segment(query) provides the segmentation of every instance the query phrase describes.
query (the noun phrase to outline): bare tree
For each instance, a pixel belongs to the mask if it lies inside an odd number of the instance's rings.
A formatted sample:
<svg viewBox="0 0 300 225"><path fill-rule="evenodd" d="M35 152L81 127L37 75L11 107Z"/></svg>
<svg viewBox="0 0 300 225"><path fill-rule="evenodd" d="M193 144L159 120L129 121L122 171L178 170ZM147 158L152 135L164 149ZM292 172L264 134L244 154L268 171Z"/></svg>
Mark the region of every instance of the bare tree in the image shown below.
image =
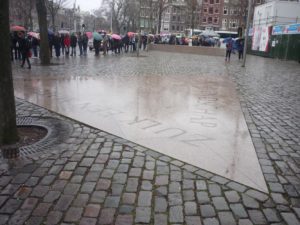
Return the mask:
<svg viewBox="0 0 300 225"><path fill-rule="evenodd" d="M34 9L35 0L22 0L24 1L16 0L10 0L10 4L9 9L11 19L16 23L25 27L32 31L33 28L33 23L32 12Z"/></svg>
<svg viewBox="0 0 300 225"><path fill-rule="evenodd" d="M51 18L53 30L54 32L56 31L55 18L57 15L59 10L61 9L67 4L68 0L46 0L46 6Z"/></svg>
<svg viewBox="0 0 300 225"><path fill-rule="evenodd" d="M45 4L45 0L36 0L36 7L38 15L39 27L41 40L40 41L40 47L41 49L40 54L41 64L44 65L49 65L50 63L50 56L48 40L48 28L46 14L47 16L46 12L47 12Z"/></svg>
<svg viewBox="0 0 300 225"><path fill-rule="evenodd" d="M0 50L0 66L1 70L0 83L0 145L13 145L18 141L18 137L16 125L16 117L15 104L13 84L12 76L12 72L10 58L10 47L9 24L9 0L1 0L0 3Z"/></svg>
<svg viewBox="0 0 300 225"><path fill-rule="evenodd" d="M163 12L164 12L172 1L168 0L158 0L157 10L158 14L158 34L161 30L161 25Z"/></svg>
<svg viewBox="0 0 300 225"><path fill-rule="evenodd" d="M199 9L200 5L198 0L186 0L187 12L187 18L191 18L190 21L188 21L191 27L192 31L195 29L195 20L197 12L199 12Z"/></svg>

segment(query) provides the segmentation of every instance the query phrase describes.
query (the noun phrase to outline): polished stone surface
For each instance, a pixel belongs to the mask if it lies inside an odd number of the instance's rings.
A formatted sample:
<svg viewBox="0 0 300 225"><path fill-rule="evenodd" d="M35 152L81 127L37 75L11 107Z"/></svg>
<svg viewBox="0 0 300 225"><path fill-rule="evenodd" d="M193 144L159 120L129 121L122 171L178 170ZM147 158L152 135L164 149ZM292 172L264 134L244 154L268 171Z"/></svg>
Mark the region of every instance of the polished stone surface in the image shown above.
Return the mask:
<svg viewBox="0 0 300 225"><path fill-rule="evenodd" d="M15 69L15 92L16 96L103 130L132 141L178 159L265 192L267 192L267 188L240 105L236 92L234 83L226 74L224 64L212 71L205 71L205 63L201 63L180 67L181 58L177 55L156 52L138 60L133 57L112 57L98 60L91 57L87 59L74 59L66 60L64 65L49 68L37 67L30 71ZM189 62L198 59L194 55L192 59L183 59ZM166 57L170 57L169 62Z"/></svg>

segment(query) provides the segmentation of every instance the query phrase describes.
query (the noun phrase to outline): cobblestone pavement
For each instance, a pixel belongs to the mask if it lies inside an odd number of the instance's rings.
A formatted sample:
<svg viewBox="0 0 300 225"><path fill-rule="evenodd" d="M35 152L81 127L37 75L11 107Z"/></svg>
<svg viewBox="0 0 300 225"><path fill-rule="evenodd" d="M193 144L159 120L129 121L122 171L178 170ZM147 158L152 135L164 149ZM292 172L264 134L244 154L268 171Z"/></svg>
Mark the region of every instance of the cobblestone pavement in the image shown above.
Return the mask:
<svg viewBox="0 0 300 225"><path fill-rule="evenodd" d="M49 111L20 99L17 100L17 117L57 118L72 125L72 134L61 143L36 154L14 160L1 159L0 170L0 224L116 224L120 225L133 224L165 224L244 225L253 224L300 225L300 159L299 150L300 118L299 113L300 67L297 63L277 61L250 56L246 69L240 67L240 62L234 61L225 65L222 58L212 58L201 71L205 70L209 73L219 67L236 82L241 104L270 193L265 194L219 176L184 163L102 131L87 126ZM201 57L194 59L210 59Z"/></svg>

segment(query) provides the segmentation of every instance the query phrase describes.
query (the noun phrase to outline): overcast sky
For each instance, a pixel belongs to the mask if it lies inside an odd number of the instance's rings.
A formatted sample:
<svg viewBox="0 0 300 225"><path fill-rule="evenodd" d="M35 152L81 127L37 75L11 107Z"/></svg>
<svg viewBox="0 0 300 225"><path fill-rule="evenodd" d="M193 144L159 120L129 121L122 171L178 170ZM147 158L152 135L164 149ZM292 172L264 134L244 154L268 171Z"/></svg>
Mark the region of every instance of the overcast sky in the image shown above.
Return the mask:
<svg viewBox="0 0 300 225"><path fill-rule="evenodd" d="M77 0L77 5L79 5L81 10L84 11L90 11L96 9L98 9L100 7L102 0ZM72 7L74 3L74 0L70 0L71 4Z"/></svg>

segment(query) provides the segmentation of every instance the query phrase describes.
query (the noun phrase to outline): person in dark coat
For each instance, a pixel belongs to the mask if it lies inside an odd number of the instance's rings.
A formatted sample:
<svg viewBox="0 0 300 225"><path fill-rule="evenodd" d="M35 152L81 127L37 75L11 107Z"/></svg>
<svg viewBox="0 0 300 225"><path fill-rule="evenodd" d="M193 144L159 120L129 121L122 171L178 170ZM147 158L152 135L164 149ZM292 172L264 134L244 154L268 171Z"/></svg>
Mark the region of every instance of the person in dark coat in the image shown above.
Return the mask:
<svg viewBox="0 0 300 225"><path fill-rule="evenodd" d="M244 41L243 40L239 40L238 42L237 40L237 47L239 60L242 59L243 59L243 55L244 45Z"/></svg>
<svg viewBox="0 0 300 225"><path fill-rule="evenodd" d="M74 56L72 55L76 56L76 50L77 42L77 38L75 34L73 33L71 36L71 56Z"/></svg>
<svg viewBox="0 0 300 225"><path fill-rule="evenodd" d="M80 53L79 57L80 56L84 55L83 54L83 37L81 33L82 32L78 32L78 35L77 39Z"/></svg>
<svg viewBox="0 0 300 225"><path fill-rule="evenodd" d="M26 61L28 65L28 69L31 69L31 66L29 58L31 53L30 51L31 45L31 43L29 39L25 37L25 33L21 32L20 34L19 32L19 47L22 57L22 62L21 67L24 67L25 61Z"/></svg>
<svg viewBox="0 0 300 225"><path fill-rule="evenodd" d="M38 57L38 52L39 40L36 38L32 37L32 48L34 57Z"/></svg>
<svg viewBox="0 0 300 225"><path fill-rule="evenodd" d="M62 55L65 55L65 48L64 41L65 35L63 34L62 33L60 39L61 45L61 49Z"/></svg>
<svg viewBox="0 0 300 225"><path fill-rule="evenodd" d="M101 40L98 40L94 39L93 43L95 50L95 56L99 56L100 48L101 44Z"/></svg>
<svg viewBox="0 0 300 225"><path fill-rule="evenodd" d="M13 45L15 57L15 60L21 60L21 54L19 46L19 39L20 39L17 32L14 32L13 37Z"/></svg>
<svg viewBox="0 0 300 225"><path fill-rule="evenodd" d="M55 49L55 53L57 58L60 57L61 40L59 34L60 33L56 33L53 39L53 44Z"/></svg>
<svg viewBox="0 0 300 225"><path fill-rule="evenodd" d="M83 51L83 55L86 56L87 54L88 40L88 38L85 32L82 37L82 43Z"/></svg>
<svg viewBox="0 0 300 225"><path fill-rule="evenodd" d="M125 51L125 53L127 53L129 49L129 39L130 39L127 33L123 38L122 40L124 45Z"/></svg>

